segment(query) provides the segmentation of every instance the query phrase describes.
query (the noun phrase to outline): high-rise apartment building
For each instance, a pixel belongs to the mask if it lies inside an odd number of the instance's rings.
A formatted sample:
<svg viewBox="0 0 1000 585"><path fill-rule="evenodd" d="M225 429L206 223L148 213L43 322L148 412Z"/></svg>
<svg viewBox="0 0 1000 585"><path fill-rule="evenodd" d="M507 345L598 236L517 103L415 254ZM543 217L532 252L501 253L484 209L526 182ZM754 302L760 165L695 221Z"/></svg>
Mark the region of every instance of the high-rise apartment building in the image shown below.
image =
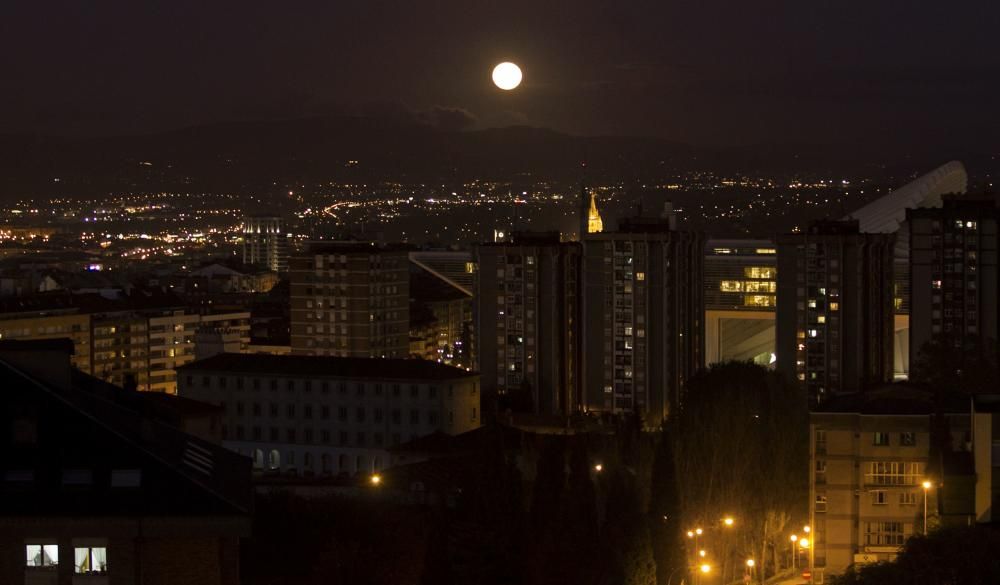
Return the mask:
<svg viewBox="0 0 1000 585"><path fill-rule="evenodd" d="M777 367L806 391L811 404L819 404L832 395L857 392L870 384L888 382L893 379L893 256L894 234L860 234L857 221L825 221L812 223L804 233L795 233L780 237L778 243Z"/></svg>
<svg viewBox="0 0 1000 585"><path fill-rule="evenodd" d="M657 426L679 402L681 388L685 380L704 364L704 309L702 279L705 240L701 234L673 229L671 218L639 217L622 222L618 231L589 235L584 238L582 276L583 317L582 321L584 401L586 410L619 414L639 413L647 426Z"/></svg>
<svg viewBox="0 0 1000 585"><path fill-rule="evenodd" d="M266 216L252 216L244 219L242 230L243 264L265 266L271 271L283 273L287 270L288 251L287 246L287 235L283 227L283 221L280 217Z"/></svg>
<svg viewBox="0 0 1000 585"><path fill-rule="evenodd" d="M1000 317L998 313L998 223L1000 212L992 199L971 199L945 196L942 208L926 208L906 210L910 231L910 358L911 364L924 345L936 338L942 338L958 344L971 335L983 340L997 340Z"/></svg>
<svg viewBox="0 0 1000 585"><path fill-rule="evenodd" d="M385 246L372 243L343 242L324 244L313 244L305 254L292 258L290 265L291 303L291 343L293 355L326 355L346 357L406 357L409 353L409 269L408 250L401 246Z"/></svg>
<svg viewBox="0 0 1000 585"><path fill-rule="evenodd" d="M477 263L475 329L478 340L477 369L481 372L484 391L491 395L528 390L535 413L569 416L580 409L580 291L579 287L580 243L560 242L559 232L541 234L515 233L511 242L479 245L474 252Z"/></svg>

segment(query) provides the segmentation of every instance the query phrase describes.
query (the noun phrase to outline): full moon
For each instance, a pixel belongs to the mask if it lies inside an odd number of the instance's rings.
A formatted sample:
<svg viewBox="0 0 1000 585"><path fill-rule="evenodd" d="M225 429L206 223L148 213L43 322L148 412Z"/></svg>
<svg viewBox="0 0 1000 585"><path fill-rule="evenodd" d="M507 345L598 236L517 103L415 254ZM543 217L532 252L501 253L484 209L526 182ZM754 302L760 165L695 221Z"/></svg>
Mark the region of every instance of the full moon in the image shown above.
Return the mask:
<svg viewBox="0 0 1000 585"><path fill-rule="evenodd" d="M492 79L496 86L503 90L512 90L519 86L522 80L522 74L521 70L516 64L509 62L504 62L497 65L493 70L492 75Z"/></svg>

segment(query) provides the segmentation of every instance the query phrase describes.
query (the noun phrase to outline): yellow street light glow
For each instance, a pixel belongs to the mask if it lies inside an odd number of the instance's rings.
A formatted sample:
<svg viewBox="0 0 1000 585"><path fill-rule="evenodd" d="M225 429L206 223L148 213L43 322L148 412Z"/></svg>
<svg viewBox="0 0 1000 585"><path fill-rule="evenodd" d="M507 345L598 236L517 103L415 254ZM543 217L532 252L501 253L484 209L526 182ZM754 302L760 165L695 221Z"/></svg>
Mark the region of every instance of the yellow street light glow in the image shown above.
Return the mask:
<svg viewBox="0 0 1000 585"><path fill-rule="evenodd" d="M726 517L724 520L724 524L727 526L733 526L735 520L731 517Z"/></svg>
<svg viewBox="0 0 1000 585"><path fill-rule="evenodd" d="M594 465L594 470L597 472L601 472L603 469L603 465L599 463Z"/></svg>
<svg viewBox="0 0 1000 585"><path fill-rule="evenodd" d="M372 485L376 485L376 486L380 484L382 479L380 475L376 474L371 476L370 481Z"/></svg>
<svg viewBox="0 0 1000 585"><path fill-rule="evenodd" d="M808 539L804 538L803 538L799 540L799 546L803 548L808 548L810 543Z"/></svg>
<svg viewBox="0 0 1000 585"><path fill-rule="evenodd" d="M923 489L927 490L931 488L932 486L931 482L926 480L922 482L922 485Z"/></svg>
<svg viewBox="0 0 1000 585"><path fill-rule="evenodd" d="M746 561L746 565L751 568L755 567L755 563L754 559L747 559Z"/></svg>
<svg viewBox="0 0 1000 585"><path fill-rule="evenodd" d="M702 564L700 567L701 572L706 574L710 572L711 570L711 566L707 564Z"/></svg>
<svg viewBox="0 0 1000 585"><path fill-rule="evenodd" d="M703 532L704 531L700 528L697 528L695 531L695 532L697 535L701 535Z"/></svg>
<svg viewBox="0 0 1000 585"><path fill-rule="evenodd" d="M688 530L687 535L689 538L693 538L694 537L694 533L693 531L689 531Z"/></svg>
<svg viewBox="0 0 1000 585"><path fill-rule="evenodd" d="M798 540L798 536L794 534L793 533L790 537L790 539L792 542L796 542Z"/></svg>
<svg viewBox="0 0 1000 585"><path fill-rule="evenodd" d="M703 549L699 551L699 556L703 557L703 558L707 556L707 554L706 550Z"/></svg>
<svg viewBox="0 0 1000 585"><path fill-rule="evenodd" d="M808 534L809 533L811 532L811 527L807 525L803 527L803 531Z"/></svg>

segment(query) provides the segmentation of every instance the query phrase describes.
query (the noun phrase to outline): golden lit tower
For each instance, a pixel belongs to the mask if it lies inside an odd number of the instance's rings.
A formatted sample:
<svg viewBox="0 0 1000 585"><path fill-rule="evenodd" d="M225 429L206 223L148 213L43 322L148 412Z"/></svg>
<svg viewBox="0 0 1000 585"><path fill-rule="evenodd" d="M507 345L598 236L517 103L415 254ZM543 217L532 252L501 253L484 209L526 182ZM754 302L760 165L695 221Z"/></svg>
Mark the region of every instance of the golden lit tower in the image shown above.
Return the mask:
<svg viewBox="0 0 1000 585"><path fill-rule="evenodd" d="M590 201L588 215L588 224L587 228L588 233L599 233L603 231L603 223L596 205L596 200L595 195L591 192L590 197Z"/></svg>

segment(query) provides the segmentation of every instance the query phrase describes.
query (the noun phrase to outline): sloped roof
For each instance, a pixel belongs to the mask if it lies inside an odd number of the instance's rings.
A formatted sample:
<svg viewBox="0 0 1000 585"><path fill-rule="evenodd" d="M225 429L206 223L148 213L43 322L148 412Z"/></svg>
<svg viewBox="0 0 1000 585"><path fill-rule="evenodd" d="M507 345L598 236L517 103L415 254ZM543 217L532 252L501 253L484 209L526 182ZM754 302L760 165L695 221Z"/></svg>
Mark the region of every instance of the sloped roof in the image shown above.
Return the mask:
<svg viewBox="0 0 1000 585"><path fill-rule="evenodd" d="M322 356L247 354L223 353L178 367L178 371L226 372L236 374L265 374L300 377L312 376L321 377L365 378L384 380L394 379L405 380L421 379L434 380L452 380L478 376L478 374L454 367L431 361L416 359L372 358L354 358Z"/></svg>

